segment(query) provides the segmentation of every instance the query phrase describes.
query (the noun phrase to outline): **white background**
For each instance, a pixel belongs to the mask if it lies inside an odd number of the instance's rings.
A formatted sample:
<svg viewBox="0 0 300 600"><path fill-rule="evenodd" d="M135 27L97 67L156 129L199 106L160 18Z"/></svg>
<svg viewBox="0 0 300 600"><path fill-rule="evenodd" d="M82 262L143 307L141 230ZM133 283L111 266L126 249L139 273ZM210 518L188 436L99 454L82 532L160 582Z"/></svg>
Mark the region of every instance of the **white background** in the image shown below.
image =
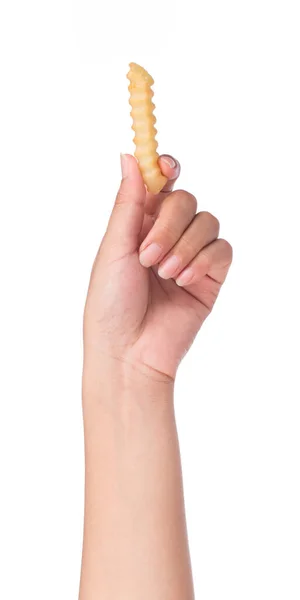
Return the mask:
<svg viewBox="0 0 300 600"><path fill-rule="evenodd" d="M183 167L180 185L196 195L201 208L214 212L221 222L221 237L227 237L234 247L234 265L216 306L182 365L178 376L176 402L184 473L187 513L197 599L206 600L300 600L300 501L299 468L300 457L299 312L300 91L299 84L299 1L286 0L181 0L154 0L149 4L140 0L51 0L2 0L0 11L0 130L1 391L0 420L1 502L0 523L0 597L6 600L70 600L77 597L81 549L83 498L83 446L80 397L82 313L91 264L106 224L120 178L119 153L133 150L126 75L129 61L141 62L154 76L160 149L179 158Z"/></svg>

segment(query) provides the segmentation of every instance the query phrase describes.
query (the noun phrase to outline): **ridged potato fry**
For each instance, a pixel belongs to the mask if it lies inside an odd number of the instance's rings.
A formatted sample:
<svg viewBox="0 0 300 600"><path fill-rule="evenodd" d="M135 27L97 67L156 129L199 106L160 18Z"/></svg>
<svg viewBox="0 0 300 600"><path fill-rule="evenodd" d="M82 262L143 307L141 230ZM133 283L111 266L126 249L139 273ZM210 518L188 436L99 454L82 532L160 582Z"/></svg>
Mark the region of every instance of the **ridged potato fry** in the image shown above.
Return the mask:
<svg viewBox="0 0 300 600"><path fill-rule="evenodd" d="M129 102L132 108L131 115L133 122L132 128L135 134L134 141L136 147L135 152L135 157L137 158L144 182L149 192L156 194L159 193L167 181L167 179L161 172L158 163L157 142L155 138L157 131L155 127L156 119L153 113L155 106L152 101L153 93L151 86L155 83L153 79L145 69L135 63L130 63L130 69L127 77L130 82L129 88L130 94Z"/></svg>

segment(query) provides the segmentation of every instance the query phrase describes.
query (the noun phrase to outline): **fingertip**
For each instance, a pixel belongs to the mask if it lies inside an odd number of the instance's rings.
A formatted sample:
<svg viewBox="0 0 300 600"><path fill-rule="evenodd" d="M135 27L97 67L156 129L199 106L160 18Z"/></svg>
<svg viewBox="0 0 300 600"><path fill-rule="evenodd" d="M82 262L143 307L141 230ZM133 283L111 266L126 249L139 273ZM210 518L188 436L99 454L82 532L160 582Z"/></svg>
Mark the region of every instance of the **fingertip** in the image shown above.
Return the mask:
<svg viewBox="0 0 300 600"><path fill-rule="evenodd" d="M120 158L121 170L122 178L123 178L127 177L128 173L129 161L129 157L130 155L122 153L120 153Z"/></svg>
<svg viewBox="0 0 300 600"><path fill-rule="evenodd" d="M146 193L146 191L142 176L139 169L138 164L134 156L127 154L121 154L120 155L122 179L121 180L118 195L117 193L116 204L124 203L123 202L125 196L128 199L138 198L140 202L144 202Z"/></svg>
<svg viewBox="0 0 300 600"><path fill-rule="evenodd" d="M137 161L135 157L129 154L125 154L121 153L120 155L121 167L122 178L128 178L132 179L137 177L141 177Z"/></svg>
<svg viewBox="0 0 300 600"><path fill-rule="evenodd" d="M165 154L160 156L158 161L162 172L168 179L168 180L172 180L176 179L179 175L180 173L180 164L175 158L170 155Z"/></svg>

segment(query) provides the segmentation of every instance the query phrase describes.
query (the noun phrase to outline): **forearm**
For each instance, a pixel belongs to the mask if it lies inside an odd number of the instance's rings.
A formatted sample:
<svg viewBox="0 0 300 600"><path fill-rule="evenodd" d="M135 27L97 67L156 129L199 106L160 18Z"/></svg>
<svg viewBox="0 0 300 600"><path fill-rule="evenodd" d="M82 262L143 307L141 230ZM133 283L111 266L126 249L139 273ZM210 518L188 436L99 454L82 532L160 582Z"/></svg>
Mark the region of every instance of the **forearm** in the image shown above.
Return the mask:
<svg viewBox="0 0 300 600"><path fill-rule="evenodd" d="M101 375L92 376L88 374L87 380L95 382L84 390L83 404L85 435L86 477L85 524L80 600L192 600L193 596L183 499L180 460L173 404L173 386L171 382L154 380L122 368L116 372L116 364L106 365L101 389Z"/></svg>

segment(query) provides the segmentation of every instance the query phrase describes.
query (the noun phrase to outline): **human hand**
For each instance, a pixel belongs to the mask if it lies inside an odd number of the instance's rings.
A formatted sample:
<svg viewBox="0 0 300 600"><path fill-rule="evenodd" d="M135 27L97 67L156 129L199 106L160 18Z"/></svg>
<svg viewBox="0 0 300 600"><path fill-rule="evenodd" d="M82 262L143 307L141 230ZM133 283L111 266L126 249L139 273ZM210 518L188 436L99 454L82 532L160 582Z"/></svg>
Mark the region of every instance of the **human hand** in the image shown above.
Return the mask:
<svg viewBox="0 0 300 600"><path fill-rule="evenodd" d="M130 155L122 155L122 181L108 225L93 266L85 310L84 325L85 357L93 356L93 362L119 361L157 380L173 380L180 361L189 348L205 319L211 311L232 261L232 249L228 242L219 238L219 224L216 218L207 212L196 213L196 199L190 193L180 190L172 192L172 188L180 170L179 164L168 156L160 157L160 168L169 180L162 192L156 196L147 193L135 158Z"/></svg>

